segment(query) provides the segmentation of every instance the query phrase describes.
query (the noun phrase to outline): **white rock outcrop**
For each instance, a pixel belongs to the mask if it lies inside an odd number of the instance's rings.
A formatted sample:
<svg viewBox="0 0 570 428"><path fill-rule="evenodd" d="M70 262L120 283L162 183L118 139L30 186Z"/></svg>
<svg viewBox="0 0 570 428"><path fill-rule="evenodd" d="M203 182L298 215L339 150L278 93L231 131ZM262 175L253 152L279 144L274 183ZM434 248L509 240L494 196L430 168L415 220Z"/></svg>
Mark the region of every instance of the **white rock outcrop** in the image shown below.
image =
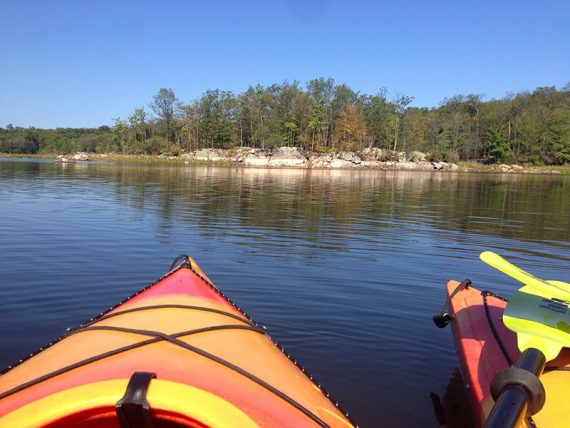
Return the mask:
<svg viewBox="0 0 570 428"><path fill-rule="evenodd" d="M417 151L413 151L408 154L408 159L410 162L414 162L418 163L427 161L427 156L425 153Z"/></svg>
<svg viewBox="0 0 570 428"><path fill-rule="evenodd" d="M269 166L269 159L270 159L267 155L263 154L251 154L243 158L243 163L245 166L252 167L265 167Z"/></svg>
<svg viewBox="0 0 570 428"><path fill-rule="evenodd" d="M289 159L306 159L306 158L297 147L282 146L276 149L272 153L272 158Z"/></svg>
<svg viewBox="0 0 570 428"><path fill-rule="evenodd" d="M332 161L333 157L332 155L325 155L322 154L318 155L314 155L310 157L309 162L309 163L312 168L330 168L330 162Z"/></svg>
<svg viewBox="0 0 570 428"><path fill-rule="evenodd" d="M271 151L256 148L240 147L229 149L220 149L204 148L191 153L186 153L181 156L184 160L220 161L231 162L250 167L312 168L319 169L352 169L357 168L391 170L450 171L456 171L460 168L455 164L447 162L428 162L426 153L415 151L408 153L382 149L375 147L367 148L358 153L347 151L343 151L335 153L318 154L314 153L309 156L297 147L282 146ZM497 165L496 170L502 172L513 172L523 168L515 165Z"/></svg>
<svg viewBox="0 0 570 428"><path fill-rule="evenodd" d="M493 168L499 171L499 172L510 173L518 173L523 172L524 168L522 166L516 165L500 164L496 166Z"/></svg>
<svg viewBox="0 0 570 428"><path fill-rule="evenodd" d="M362 168L367 169L384 169L385 163L380 161L372 160L362 160L360 164L358 165Z"/></svg>
<svg viewBox="0 0 570 428"><path fill-rule="evenodd" d="M432 162L433 169L437 171L458 171L459 169L458 165L451 163L441 161L439 162Z"/></svg>
<svg viewBox="0 0 570 428"><path fill-rule="evenodd" d="M307 159L301 152L298 148L294 147L283 146L273 151L268 163L269 167L304 167L307 163Z"/></svg>
<svg viewBox="0 0 570 428"><path fill-rule="evenodd" d="M206 161L222 161L229 160L226 151L218 149L207 148L205 149L200 149L192 153L191 155L195 160Z"/></svg>
<svg viewBox="0 0 570 428"><path fill-rule="evenodd" d="M389 156L387 151L377 147L371 147L364 149L361 153L363 160L372 161L383 161L388 160Z"/></svg>
<svg viewBox="0 0 570 428"><path fill-rule="evenodd" d="M330 168L337 169L353 168L357 166L357 164L353 162L346 160L337 158L333 158L335 159L332 159L329 165Z"/></svg>
<svg viewBox="0 0 570 428"><path fill-rule="evenodd" d="M71 157L72 160L81 161L87 161L89 160L89 156L88 153L84 152L78 152Z"/></svg>
<svg viewBox="0 0 570 428"><path fill-rule="evenodd" d="M362 162L362 159L354 153L352 152L342 151L338 153L335 156L337 160L341 160L350 163L358 165Z"/></svg>

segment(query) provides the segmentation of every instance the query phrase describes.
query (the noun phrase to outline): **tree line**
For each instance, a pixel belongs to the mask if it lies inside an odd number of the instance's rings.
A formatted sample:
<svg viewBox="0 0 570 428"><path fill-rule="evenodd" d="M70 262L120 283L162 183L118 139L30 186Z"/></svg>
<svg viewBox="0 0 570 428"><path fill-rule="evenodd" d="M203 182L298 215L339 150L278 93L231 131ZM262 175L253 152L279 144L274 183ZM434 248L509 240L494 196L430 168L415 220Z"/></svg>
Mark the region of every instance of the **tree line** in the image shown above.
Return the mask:
<svg viewBox="0 0 570 428"><path fill-rule="evenodd" d="M161 88L147 107L136 108L127 118L116 118L112 127L104 126L94 129L74 129L68 128L44 129L12 127L0 128L0 152L29 154L42 153L67 153L75 151L139 154L166 154L175 155L203 148L230 148L244 146L265 149L281 146L295 146L308 151L357 151L367 147L376 147L397 151L420 151L430 153L431 159L448 161L471 160L490 162L521 162L559 164L570 162L570 83L562 88L542 87L530 92L510 94L502 98L483 101L479 94L457 95L443 100L437 108L410 107L413 97L404 95L389 96L386 88L372 95L358 93L345 84L336 84L333 79L320 78L309 81L304 87L298 82L251 86L241 94L216 89L206 91L199 99L187 104L180 101L171 89Z"/></svg>

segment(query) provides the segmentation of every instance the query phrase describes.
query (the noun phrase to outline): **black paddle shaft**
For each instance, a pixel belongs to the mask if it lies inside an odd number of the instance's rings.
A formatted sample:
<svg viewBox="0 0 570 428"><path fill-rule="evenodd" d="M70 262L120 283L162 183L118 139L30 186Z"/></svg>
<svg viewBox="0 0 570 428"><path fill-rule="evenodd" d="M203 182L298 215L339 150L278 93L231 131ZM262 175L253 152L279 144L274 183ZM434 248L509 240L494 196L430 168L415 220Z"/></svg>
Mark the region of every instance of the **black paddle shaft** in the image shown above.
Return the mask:
<svg viewBox="0 0 570 428"><path fill-rule="evenodd" d="M538 378L544 369L545 365L545 356L539 349L529 348L522 353L516 365L500 372L494 377L491 387L492 395L497 399L484 428L511 428L516 426L523 417L537 413L542 408L545 398L545 393L542 384Z"/></svg>

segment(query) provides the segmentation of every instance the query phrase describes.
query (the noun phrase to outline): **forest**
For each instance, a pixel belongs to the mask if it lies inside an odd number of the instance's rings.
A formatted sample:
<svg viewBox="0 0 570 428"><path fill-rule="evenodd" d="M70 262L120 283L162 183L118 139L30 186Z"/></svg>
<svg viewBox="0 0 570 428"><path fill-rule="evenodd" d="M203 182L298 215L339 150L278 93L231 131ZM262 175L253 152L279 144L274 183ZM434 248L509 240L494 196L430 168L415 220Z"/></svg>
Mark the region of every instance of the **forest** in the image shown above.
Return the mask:
<svg viewBox="0 0 570 428"><path fill-rule="evenodd" d="M360 93L343 84L336 84L332 78L320 78L308 81L304 87L297 81L264 86L256 85L239 94L217 89L207 91L199 98L189 103L179 100L172 89L162 87L147 106L137 107L127 118L115 118L112 126L103 125L98 128L64 128L46 129L14 127L10 124L0 130L0 153L19 154L63 154L77 152L165 155L178 155L203 148L219 148L248 147L266 149L282 146L295 146L311 152L358 151L370 146L397 151L421 151L429 154L431 160L497 163L570 164L570 83L561 88L541 87L531 91L509 94L502 98L485 101L480 94L457 95L444 99L437 107L425 108L411 106L414 97L400 94L389 97L386 88L372 95Z"/></svg>

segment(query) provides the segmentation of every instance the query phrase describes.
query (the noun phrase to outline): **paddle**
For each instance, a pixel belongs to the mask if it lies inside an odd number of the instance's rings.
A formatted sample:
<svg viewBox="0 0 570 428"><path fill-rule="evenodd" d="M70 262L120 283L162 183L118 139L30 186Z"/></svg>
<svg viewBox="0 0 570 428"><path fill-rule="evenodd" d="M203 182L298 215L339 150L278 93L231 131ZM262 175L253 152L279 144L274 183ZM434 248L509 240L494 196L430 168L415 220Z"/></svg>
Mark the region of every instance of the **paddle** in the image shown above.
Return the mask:
<svg viewBox="0 0 570 428"><path fill-rule="evenodd" d="M480 259L484 262L517 280L523 283L544 291L557 293L561 292L566 293L570 293L570 283L552 280L543 280L536 277L512 264L499 255L493 252L485 251L480 254Z"/></svg>
<svg viewBox="0 0 570 428"><path fill-rule="evenodd" d="M541 374L546 362L555 358L563 347L570 347L570 313L569 308L570 294L568 284L560 281L543 281L516 267L494 253L486 252L481 254L481 259L494 267L527 284L514 294L507 305L503 317L504 324L517 334L518 347L522 352L520 359L514 367L508 368L498 373L492 381L491 392L496 401L486 423L486 428L513 427L517 425L523 416L536 414L544 406L545 396L544 387L538 378Z"/></svg>

